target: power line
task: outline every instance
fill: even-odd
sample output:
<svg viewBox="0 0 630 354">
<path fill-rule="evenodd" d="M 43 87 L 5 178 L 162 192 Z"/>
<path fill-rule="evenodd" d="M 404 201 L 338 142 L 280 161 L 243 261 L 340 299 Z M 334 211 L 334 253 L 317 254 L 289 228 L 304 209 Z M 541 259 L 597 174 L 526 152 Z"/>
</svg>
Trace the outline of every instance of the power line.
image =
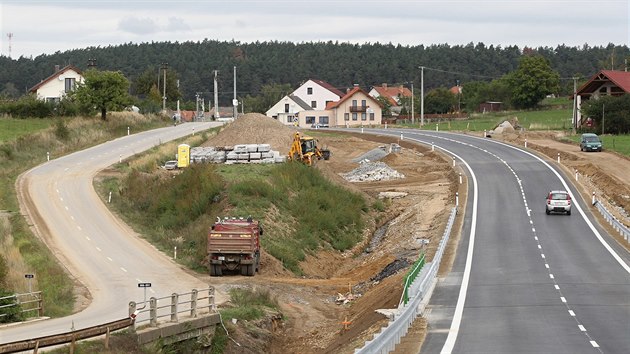
<svg viewBox="0 0 630 354">
<path fill-rule="evenodd" d="M 498 79 L 501 77 L 482 75 L 472 74 L 461 72 L 452 71 L 439 69 L 423 66 L 424 68 L 425 69 L 438 72 L 453 74 L 460 75 L 464 75 L 474 77 L 484 78 L 493 79 Z"/>
</svg>

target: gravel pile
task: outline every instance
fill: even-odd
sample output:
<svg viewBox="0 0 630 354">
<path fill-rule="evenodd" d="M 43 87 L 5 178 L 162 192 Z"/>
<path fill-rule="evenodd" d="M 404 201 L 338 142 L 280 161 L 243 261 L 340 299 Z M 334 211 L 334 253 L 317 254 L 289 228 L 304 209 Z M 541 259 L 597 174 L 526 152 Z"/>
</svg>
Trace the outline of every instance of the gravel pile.
<svg viewBox="0 0 630 354">
<path fill-rule="evenodd" d="M 361 163 L 359 167 L 347 173 L 340 175 L 349 182 L 361 182 L 382 181 L 405 178 L 405 176 L 382 162 L 377 161 L 375 162 L 367 162 Z"/>
<path fill-rule="evenodd" d="M 381 146 L 378 148 L 373 149 L 362 155 L 352 160 L 353 162 L 357 162 L 376 161 L 382 159 L 390 153 L 397 153 L 401 151 L 400 145 L 394 143 L 387 145 Z"/>
</svg>

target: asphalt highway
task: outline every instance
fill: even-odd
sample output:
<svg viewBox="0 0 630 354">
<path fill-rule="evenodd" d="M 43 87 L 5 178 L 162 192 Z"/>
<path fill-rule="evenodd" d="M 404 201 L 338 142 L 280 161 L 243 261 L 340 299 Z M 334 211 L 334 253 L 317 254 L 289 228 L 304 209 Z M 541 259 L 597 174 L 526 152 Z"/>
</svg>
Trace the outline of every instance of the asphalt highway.
<svg viewBox="0 0 630 354">
<path fill-rule="evenodd" d="M 599 226 L 587 208 L 588 201 L 583 201 L 571 182 L 553 162 L 545 162 L 530 152 L 484 137 L 432 131 L 378 130 L 383 134 L 399 136 L 429 145 L 453 157 L 456 164 L 469 178 L 469 190 L 463 230 L 452 271 L 438 282 L 425 313 L 428 323 L 428 333 L 420 353 L 630 353 L 630 255 Z M 545 197 L 551 189 L 568 189 L 573 197 L 572 215 L 545 215 Z"/>
</svg>

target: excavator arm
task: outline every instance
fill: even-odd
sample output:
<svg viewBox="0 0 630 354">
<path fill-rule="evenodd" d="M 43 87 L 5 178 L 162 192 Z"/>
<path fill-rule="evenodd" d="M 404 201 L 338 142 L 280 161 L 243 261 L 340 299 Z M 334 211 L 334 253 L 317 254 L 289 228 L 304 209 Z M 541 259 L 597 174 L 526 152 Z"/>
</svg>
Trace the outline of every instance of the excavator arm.
<svg viewBox="0 0 630 354">
<path fill-rule="evenodd" d="M 288 159 L 292 161 L 294 160 L 299 161 L 303 160 L 302 159 L 303 155 L 301 144 L 300 134 L 297 131 L 294 135 L 292 144 L 288 155 Z"/>
</svg>

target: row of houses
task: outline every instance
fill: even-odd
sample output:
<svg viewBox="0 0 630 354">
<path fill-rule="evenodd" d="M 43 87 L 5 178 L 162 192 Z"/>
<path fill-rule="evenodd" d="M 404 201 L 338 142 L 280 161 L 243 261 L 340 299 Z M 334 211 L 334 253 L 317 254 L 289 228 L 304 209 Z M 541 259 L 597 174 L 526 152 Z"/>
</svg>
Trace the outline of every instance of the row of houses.
<svg viewBox="0 0 630 354">
<path fill-rule="evenodd" d="M 267 111 L 266 115 L 273 118 L 286 125 L 293 125 L 301 127 L 365 126 L 374 125 L 381 125 L 383 121 L 382 112 L 383 108 L 377 98 L 382 97 L 389 101 L 395 112 L 399 113 L 403 97 L 412 98 L 412 92 L 404 86 L 388 87 L 386 83 L 379 87 L 374 87 L 368 93 L 357 85 L 347 90 L 342 91 L 323 80 L 309 79 L 290 94 L 286 95 Z"/>
<path fill-rule="evenodd" d="M 393 113 L 399 113 L 402 106 L 402 98 L 412 98 L 412 92 L 404 86 L 390 86 L 383 84 L 379 87 L 374 87 L 368 93 L 356 85 L 343 91 L 322 80 L 309 79 L 290 94 L 286 95 L 267 111 L 266 115 L 273 118 L 286 125 L 292 125 L 302 127 L 329 127 L 382 125 L 383 121 L 382 113 L 383 109 L 377 98 L 383 97 L 391 104 Z M 585 100 L 605 95 L 620 95 L 630 93 L 630 72 L 610 70 L 601 70 L 593 76 L 577 90 L 576 96 L 577 108 L 577 126 L 581 126 L 587 117 L 582 117 L 580 111 L 581 103 Z M 53 74 L 32 87 L 29 91 L 39 99 L 54 102 L 58 102 L 79 83 L 83 82 L 82 71 L 71 64 L 62 68 L 56 66 Z M 460 95 L 462 91 L 461 86 L 457 86 L 457 91 Z"/>
</svg>

